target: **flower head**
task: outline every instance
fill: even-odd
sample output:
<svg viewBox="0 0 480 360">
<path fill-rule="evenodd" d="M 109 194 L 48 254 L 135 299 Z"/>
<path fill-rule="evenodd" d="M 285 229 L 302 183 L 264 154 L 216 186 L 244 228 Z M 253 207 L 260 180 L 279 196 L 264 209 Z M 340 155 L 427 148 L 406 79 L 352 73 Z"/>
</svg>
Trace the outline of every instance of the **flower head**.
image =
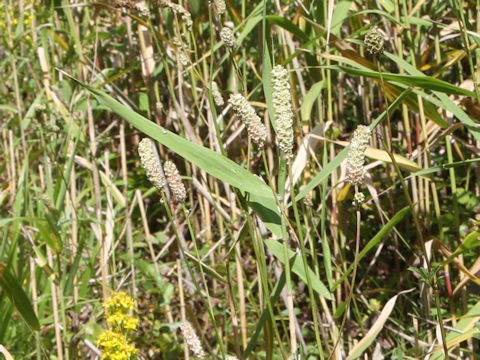
<svg viewBox="0 0 480 360">
<path fill-rule="evenodd" d="M 161 169 L 161 165 L 156 153 L 154 151 L 154 144 L 152 140 L 148 138 L 144 138 L 139 142 L 138 150 L 140 157 L 142 165 L 146 171 L 147 176 L 150 181 L 158 190 L 162 190 L 165 184 L 165 178 Z"/>
<path fill-rule="evenodd" d="M 356 192 L 354 196 L 353 205 L 356 207 L 361 205 L 365 200 L 365 195 L 361 192 Z"/>
<path fill-rule="evenodd" d="M 221 39 L 227 47 L 234 47 L 235 45 L 235 38 L 232 30 L 228 27 L 223 27 L 220 32 L 220 37 Z"/>
<path fill-rule="evenodd" d="M 282 65 L 276 65 L 271 71 L 273 91 L 272 92 L 275 114 L 275 118 L 277 130 L 277 135 L 278 145 L 281 151 L 288 154 L 291 154 L 293 147 L 293 112 L 291 104 L 290 84 L 288 80 L 288 72 Z"/>
<path fill-rule="evenodd" d="M 216 7 L 218 15 L 219 14 L 224 14 L 226 10 L 226 5 L 225 0 L 214 0 L 215 7 Z"/>
<path fill-rule="evenodd" d="M 184 321 L 181 325 L 181 330 L 186 343 L 188 347 L 193 353 L 197 357 L 201 359 L 205 358 L 206 356 L 200 341 L 193 327 L 189 321 Z"/>
<path fill-rule="evenodd" d="M 189 63 L 189 58 L 187 54 L 187 51 L 185 50 L 187 46 L 181 37 L 182 36 L 175 36 L 172 40 L 173 45 L 175 45 L 176 49 L 176 55 L 178 60 L 183 66 L 187 66 Z"/>
<path fill-rule="evenodd" d="M 216 82 L 212 82 L 212 87 L 211 89 L 213 98 L 216 105 L 219 106 L 219 107 L 224 105 L 224 100 L 219 90 L 218 85 Z"/>
<path fill-rule="evenodd" d="M 265 125 L 261 122 L 260 118 L 244 96 L 240 94 L 232 94 L 229 99 L 230 104 L 231 104 L 234 111 L 247 126 L 247 130 L 250 137 L 255 144 L 260 148 L 262 148 L 267 137 L 267 133 Z"/>
<path fill-rule="evenodd" d="M 355 185 L 361 185 L 364 181 L 364 163 L 365 157 L 364 152 L 366 148 L 369 141 L 371 135 L 371 131 L 368 126 L 359 125 L 355 131 L 350 145 L 350 149 L 347 158 L 347 181 Z"/>
<path fill-rule="evenodd" d="M 110 295 L 104 302 L 102 305 L 104 309 L 107 323 L 113 329 L 121 331 L 128 330 L 135 330 L 137 326 L 138 319 L 128 315 L 129 312 L 134 309 L 134 303 L 133 299 L 124 292 L 115 292 Z"/>
<path fill-rule="evenodd" d="M 384 45 L 384 39 L 382 34 L 381 34 L 376 26 L 375 26 L 370 30 L 368 31 L 365 37 L 364 42 L 367 50 L 370 54 L 375 55 L 381 54 L 383 53 Z"/>
<path fill-rule="evenodd" d="M 169 0 L 168 0 L 163 3 L 163 5 L 169 8 L 174 14 L 179 15 L 180 15 L 182 19 L 185 23 L 189 31 L 193 30 L 192 29 L 193 22 L 191 16 L 191 14 L 184 8 L 181 5 L 173 3 Z"/>
<path fill-rule="evenodd" d="M 120 333 L 115 331 L 107 330 L 100 334 L 97 341 L 97 345 L 102 351 L 101 360 L 129 360 L 133 358 L 137 353 L 137 349 L 133 346 L 128 343 L 126 337 Z"/>
<path fill-rule="evenodd" d="M 182 203 L 185 202 L 187 196 L 185 187 L 182 181 L 179 173 L 175 164 L 171 161 L 166 161 L 164 165 L 165 176 L 166 176 L 169 187 L 171 189 L 174 201 L 178 203 Z"/>
</svg>

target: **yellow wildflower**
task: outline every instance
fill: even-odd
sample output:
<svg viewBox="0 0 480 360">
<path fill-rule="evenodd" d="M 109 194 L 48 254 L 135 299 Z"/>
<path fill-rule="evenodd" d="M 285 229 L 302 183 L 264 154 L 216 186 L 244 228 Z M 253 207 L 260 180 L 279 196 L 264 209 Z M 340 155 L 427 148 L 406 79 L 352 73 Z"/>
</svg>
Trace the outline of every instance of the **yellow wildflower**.
<svg viewBox="0 0 480 360">
<path fill-rule="evenodd" d="M 106 299 L 103 305 L 105 312 L 106 320 L 108 324 L 112 329 L 120 331 L 135 330 L 137 327 L 138 320 L 128 314 L 134 307 L 134 302 L 132 298 L 128 296 L 125 292 L 118 292 L 110 294 L 110 297 Z"/>
<path fill-rule="evenodd" d="M 106 318 L 107 323 L 113 328 L 124 330 L 133 330 L 137 329 L 138 319 L 132 317 L 124 314 L 121 312 L 116 312 L 108 315 Z"/>
<path fill-rule="evenodd" d="M 103 307 L 106 313 L 110 314 L 118 312 L 125 314 L 134 308 L 134 303 L 133 299 L 124 292 L 115 292 L 108 297 L 103 304 Z"/>
<path fill-rule="evenodd" d="M 133 346 L 127 343 L 126 337 L 120 333 L 110 330 L 105 330 L 99 337 L 97 341 L 97 345 L 102 351 L 101 360 L 129 360 L 134 358 L 137 353 L 137 349 Z"/>
</svg>

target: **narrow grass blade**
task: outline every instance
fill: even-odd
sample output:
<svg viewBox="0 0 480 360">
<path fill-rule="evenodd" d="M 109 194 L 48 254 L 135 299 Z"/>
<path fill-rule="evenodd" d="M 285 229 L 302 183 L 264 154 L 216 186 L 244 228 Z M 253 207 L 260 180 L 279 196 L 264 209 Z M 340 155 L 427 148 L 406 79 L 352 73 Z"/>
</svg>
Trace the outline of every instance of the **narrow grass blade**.
<svg viewBox="0 0 480 360">
<path fill-rule="evenodd" d="M 2 290 L 10 299 L 22 317 L 29 326 L 34 330 L 38 330 L 40 327 L 37 317 L 34 312 L 32 305 L 17 279 L 12 275 L 6 266 L 4 262 L 0 262 L 0 286 Z"/>
<path fill-rule="evenodd" d="M 381 73 L 384 80 L 400 83 L 409 86 L 416 86 L 427 90 L 438 91 L 448 94 L 464 95 L 470 97 L 474 97 L 476 96 L 474 92 L 461 88 L 439 79 L 428 76 L 421 76 L 405 75 L 389 73 Z M 379 72 L 370 70 L 363 70 L 337 65 L 336 65 L 326 67 L 332 70 L 343 72 L 352 75 L 357 75 L 380 79 L 380 76 Z"/>
<path fill-rule="evenodd" d="M 430 99 L 431 102 L 440 107 L 454 114 L 464 125 L 472 134 L 480 142 L 480 129 L 478 129 L 477 124 L 458 106 L 447 96 L 441 92 L 434 91 L 434 94 L 438 97 L 439 101 L 435 101 L 434 99 Z M 413 75 L 419 76 L 423 76 L 423 73 L 407 62 L 399 57 L 389 53 L 385 53 L 385 55 L 395 62 L 401 66 L 409 73 Z"/>
<path fill-rule="evenodd" d="M 380 315 L 372 326 L 361 340 L 353 347 L 348 356 L 346 360 L 352 360 L 356 359 L 361 356 L 366 349 L 370 346 L 377 336 L 382 329 L 384 325 L 391 313 L 395 305 L 397 299 L 400 294 L 407 292 L 412 290 L 408 290 L 400 293 L 396 295 L 389 300 L 381 311 Z"/>
<path fill-rule="evenodd" d="M 469 159 L 464 161 L 454 162 L 453 163 L 445 164 L 418 171 L 408 176 L 406 179 L 416 176 L 423 176 L 427 175 L 451 168 L 460 167 L 458 166 L 466 165 L 480 161 L 480 158 L 477 158 L 473 159 Z"/>
<path fill-rule="evenodd" d="M 231 160 L 207 148 L 189 141 L 171 132 L 149 120 L 123 105 L 102 91 L 91 87 L 72 78 L 72 79 L 92 93 L 98 100 L 141 131 L 164 145 L 216 178 L 229 184 L 237 188 L 241 191 L 249 194 L 248 200 L 249 204 L 256 212 L 268 228 L 277 236 L 281 236 L 280 215 L 275 200 L 273 192 L 264 182 L 242 167 Z"/>
</svg>

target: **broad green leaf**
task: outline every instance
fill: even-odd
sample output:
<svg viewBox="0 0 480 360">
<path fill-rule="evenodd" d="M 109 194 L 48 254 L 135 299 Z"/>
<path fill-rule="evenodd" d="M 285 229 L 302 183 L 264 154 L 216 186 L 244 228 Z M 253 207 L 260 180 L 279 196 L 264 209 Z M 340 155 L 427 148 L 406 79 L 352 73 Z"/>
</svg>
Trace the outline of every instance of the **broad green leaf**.
<svg viewBox="0 0 480 360">
<path fill-rule="evenodd" d="M 442 80 L 428 76 L 420 76 L 385 73 L 382 72 L 383 79 L 387 81 L 395 82 L 409 86 L 416 86 L 427 90 L 438 91 L 448 94 L 452 94 L 463 95 L 471 97 L 476 97 L 475 93 L 451 84 Z M 353 75 L 358 75 L 378 79 L 380 79 L 380 72 L 369 70 L 363 70 L 337 65 L 333 66 L 327 66 L 328 69 L 347 73 Z"/>
<path fill-rule="evenodd" d="M 341 0 L 336 4 L 333 12 L 332 23 L 331 33 L 337 36 L 341 35 L 340 34 L 340 30 L 343 23 L 347 17 L 352 1 Z"/>
<path fill-rule="evenodd" d="M 358 256 L 357 263 L 360 263 L 361 259 L 374 247 L 378 244 L 387 233 L 399 222 L 403 219 L 410 210 L 409 206 L 402 209 L 395 214 L 365 246 L 362 249 Z M 354 263 L 352 263 L 347 270 L 341 277 L 334 285 L 332 291 L 336 289 L 353 270 Z"/>
<path fill-rule="evenodd" d="M 240 45 L 242 42 L 255 27 L 262 19 L 262 16 L 254 16 L 256 17 L 252 17 L 247 21 L 243 30 L 239 35 L 236 40 L 237 45 Z"/>
<path fill-rule="evenodd" d="M 303 121 L 308 121 L 311 119 L 311 115 L 312 109 L 314 104 L 321 92 L 321 91 L 324 87 L 324 82 L 323 80 L 314 84 L 308 91 L 303 100 L 301 107 L 301 117 Z"/>
<path fill-rule="evenodd" d="M 312 288 L 318 293 L 327 299 L 332 299 L 332 296 L 330 292 L 320 279 L 316 275 L 310 267 L 308 267 L 308 271 L 311 282 Z M 297 256 L 292 250 L 288 250 L 288 255 L 289 259 L 296 256 L 291 267 L 291 270 L 300 277 L 305 284 L 307 284 L 307 278 L 304 266 L 301 258 Z M 269 248 L 277 259 L 283 264 L 285 264 L 285 261 L 283 245 L 277 240 L 270 239 L 264 241 L 265 245 Z"/>
<path fill-rule="evenodd" d="M 270 187 L 260 179 L 233 161 L 207 148 L 189 141 L 147 119 L 123 105 L 102 91 L 91 87 L 72 78 L 89 91 L 101 102 L 145 134 L 153 138 L 205 171 L 212 176 L 237 188 L 242 192 L 246 194 L 248 203 L 256 212 L 268 228 L 277 236 L 281 236 L 280 214 L 276 204 L 274 194 Z"/>
<path fill-rule="evenodd" d="M 393 13 L 395 8 L 395 7 L 392 1 L 390 0 L 379 0 L 379 2 L 384 9 L 390 13 Z"/>
<path fill-rule="evenodd" d="M 30 301 L 21 286 L 17 279 L 13 276 L 7 268 L 4 262 L 0 262 L 0 287 L 5 294 L 7 295 L 14 305 L 17 310 L 25 321 L 32 329 L 37 330 L 41 327 L 40 326 Z"/>
<path fill-rule="evenodd" d="M 278 15 L 268 15 L 267 14 L 266 19 L 274 23 L 283 28 L 289 32 L 293 34 L 299 39 L 305 42 L 307 42 L 310 40 L 308 36 L 296 25 L 289 20 L 285 18 Z"/>
<path fill-rule="evenodd" d="M 419 112 L 419 105 L 417 95 L 421 95 L 426 100 L 423 104 L 423 110 L 426 116 L 441 127 L 444 128 L 448 127 L 448 123 L 438 112 L 435 106 L 430 101 L 431 96 L 417 90 L 405 97 L 404 102 L 414 112 Z M 353 53 L 339 47 L 341 52 L 343 49 L 344 56 L 335 55 L 331 54 L 322 56 L 339 62 L 348 64 L 360 70 L 368 71 L 372 71 L 375 65 L 362 57 L 358 57 L 356 53 Z M 388 97 L 394 100 L 400 95 L 403 90 L 398 85 L 387 82 L 385 82 L 385 90 Z M 401 86 L 406 87 L 406 84 Z"/>
<path fill-rule="evenodd" d="M 466 235 L 462 242 L 458 247 L 446 261 L 448 262 L 455 257 L 456 257 L 466 251 L 471 250 L 480 246 L 480 232 L 476 231 L 473 231 Z"/>
</svg>

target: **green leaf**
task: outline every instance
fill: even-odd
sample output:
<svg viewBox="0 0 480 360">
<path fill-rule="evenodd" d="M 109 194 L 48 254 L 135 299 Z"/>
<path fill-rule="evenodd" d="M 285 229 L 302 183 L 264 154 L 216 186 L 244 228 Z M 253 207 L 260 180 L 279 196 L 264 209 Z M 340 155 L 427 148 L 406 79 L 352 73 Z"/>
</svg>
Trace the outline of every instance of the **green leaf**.
<svg viewBox="0 0 480 360">
<path fill-rule="evenodd" d="M 297 26 L 289 20 L 285 18 L 278 15 L 268 15 L 267 14 L 266 19 L 274 23 L 283 28 L 289 32 L 293 34 L 300 40 L 307 42 L 310 40 L 307 34 L 306 34 Z"/>
<path fill-rule="evenodd" d="M 10 273 L 6 266 L 4 262 L 0 262 L 0 287 L 3 291 L 11 300 L 15 307 L 18 311 L 27 324 L 34 330 L 38 330 L 40 327 L 37 317 L 34 312 L 32 305 L 17 279 Z"/>
<path fill-rule="evenodd" d="M 347 1 L 343 0 L 338 2 L 335 6 L 333 13 L 332 20 L 332 24 L 331 33 L 337 36 L 341 35 L 340 34 L 340 30 L 343 23 L 348 16 L 349 10 L 352 3 L 352 1 Z"/>
<path fill-rule="evenodd" d="M 380 231 L 369 241 L 361 251 L 358 256 L 357 262 L 359 263 L 362 258 L 374 247 L 378 244 L 383 237 L 399 222 L 403 219 L 410 210 L 408 205 L 399 211 L 388 221 L 386 225 L 382 227 Z M 348 269 L 334 285 L 332 291 L 336 289 L 353 270 L 353 262 Z"/>
<path fill-rule="evenodd" d="M 120 103 L 102 91 L 91 87 L 72 78 L 96 97 L 98 101 L 104 104 L 139 130 L 161 143 L 208 173 L 212 176 L 237 188 L 242 192 L 248 194 L 247 198 L 248 204 L 252 207 L 272 233 L 280 237 L 282 234 L 280 216 L 272 189 L 260 179 L 233 161 L 207 148 L 189 141 L 143 117 Z"/>
<path fill-rule="evenodd" d="M 308 91 L 303 100 L 301 107 L 301 117 L 303 121 L 308 121 L 311 119 L 311 115 L 312 109 L 314 104 L 321 92 L 321 91 L 324 87 L 324 82 L 323 80 L 314 84 Z"/>
<path fill-rule="evenodd" d="M 476 123 L 458 106 L 447 96 L 443 92 L 433 91 L 433 93 L 437 96 L 439 100 L 432 98 L 426 99 L 435 105 L 453 113 L 464 125 L 476 139 L 476 140 L 480 141 L 480 131 L 478 128 Z M 413 75 L 420 76 L 424 76 L 424 74 L 413 66 L 401 58 L 390 53 L 385 53 L 385 55 L 404 69 L 409 73 Z"/>
<path fill-rule="evenodd" d="M 312 288 L 318 293 L 327 299 L 332 299 L 332 296 L 330 292 L 320 279 L 316 275 L 314 271 L 308 266 L 308 270 L 311 282 Z M 291 269 L 294 273 L 298 275 L 305 284 L 307 284 L 307 279 L 305 269 L 301 258 L 297 256 L 292 250 L 288 250 L 288 255 L 289 259 L 295 256 Z M 264 241 L 266 246 L 270 249 L 275 257 L 283 264 L 285 264 L 285 261 L 283 245 L 277 240 L 270 239 Z"/>
<path fill-rule="evenodd" d="M 447 260 L 445 260 L 446 263 L 450 262 L 452 259 L 465 252 L 471 250 L 480 246 L 480 232 L 476 231 L 474 231 L 465 236 L 465 237 L 462 242 L 458 247 Z"/>
</svg>

